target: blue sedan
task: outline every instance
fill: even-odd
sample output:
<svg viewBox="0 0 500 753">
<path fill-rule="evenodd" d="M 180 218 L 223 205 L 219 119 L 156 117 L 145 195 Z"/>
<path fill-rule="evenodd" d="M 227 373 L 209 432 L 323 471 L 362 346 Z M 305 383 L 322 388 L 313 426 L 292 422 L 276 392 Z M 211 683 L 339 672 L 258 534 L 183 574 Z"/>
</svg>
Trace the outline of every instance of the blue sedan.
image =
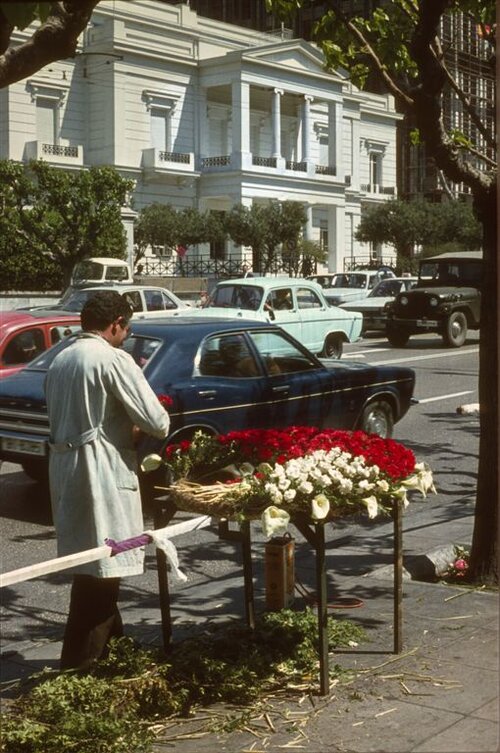
<svg viewBox="0 0 500 753">
<path fill-rule="evenodd" d="M 406 367 L 376 366 L 344 360 L 320 360 L 291 336 L 275 325 L 256 321 L 180 317 L 173 319 L 135 322 L 124 346 L 140 366 L 157 395 L 169 405 L 171 432 L 167 441 L 176 442 L 190 437 L 198 429 L 214 434 L 249 428 L 283 428 L 293 424 L 333 428 L 360 429 L 386 437 L 391 436 L 394 423 L 403 417 L 411 404 L 415 380 L 414 371 Z M 13 378 L 5 378 L 0 385 L 0 459 L 19 463 L 32 478 L 41 479 L 46 475 L 49 431 L 43 388 L 45 373 L 54 356 L 72 341 L 71 336 L 36 359 Z M 146 438 L 139 450 L 141 455 L 158 449 L 157 440 Z"/>
</svg>

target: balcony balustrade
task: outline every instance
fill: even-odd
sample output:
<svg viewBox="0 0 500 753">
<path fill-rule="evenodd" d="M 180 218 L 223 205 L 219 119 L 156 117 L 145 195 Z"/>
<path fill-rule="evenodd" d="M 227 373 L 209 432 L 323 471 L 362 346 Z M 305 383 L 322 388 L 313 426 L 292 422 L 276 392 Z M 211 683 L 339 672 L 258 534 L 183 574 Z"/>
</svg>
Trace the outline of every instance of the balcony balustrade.
<svg viewBox="0 0 500 753">
<path fill-rule="evenodd" d="M 393 186 L 384 186 L 377 184 L 361 184 L 360 189 L 362 192 L 374 194 L 395 195 L 397 189 Z"/>
<path fill-rule="evenodd" d="M 25 160 L 44 160 L 55 164 L 78 165 L 83 165 L 83 147 L 80 145 L 69 145 L 46 143 L 39 141 L 34 141 L 25 143 Z"/>
<path fill-rule="evenodd" d="M 277 168 L 277 157 L 263 157 L 254 155 L 252 158 L 252 164 L 256 166 Z"/>
<path fill-rule="evenodd" d="M 184 173 L 187 171 L 194 172 L 194 154 L 153 148 L 143 149 L 143 165 L 145 169 L 164 175 L 172 172 L 177 174 L 180 172 Z"/>
<path fill-rule="evenodd" d="M 231 155 L 220 155 L 222 156 L 205 157 L 201 159 L 201 165 L 202 169 L 217 167 L 222 167 L 231 165 Z"/>
</svg>

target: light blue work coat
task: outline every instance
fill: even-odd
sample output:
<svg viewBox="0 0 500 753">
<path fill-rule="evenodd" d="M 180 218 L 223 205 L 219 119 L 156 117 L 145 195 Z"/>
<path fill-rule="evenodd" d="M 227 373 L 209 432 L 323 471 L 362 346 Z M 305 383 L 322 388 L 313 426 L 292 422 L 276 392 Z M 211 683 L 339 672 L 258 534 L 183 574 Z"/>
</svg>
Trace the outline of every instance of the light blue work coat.
<svg viewBox="0 0 500 753">
<path fill-rule="evenodd" d="M 168 415 L 131 356 L 119 348 L 115 348 L 98 335 L 83 333 L 55 358 L 48 371 L 45 382 L 45 389 L 50 426 L 50 445 L 49 468 L 51 501 L 58 544 L 58 555 L 62 556 L 102 546 L 108 537 L 117 541 L 141 534 L 144 530 L 132 429 L 134 425 L 149 434 L 162 439 L 167 435 L 170 423 Z M 139 574 L 143 571 L 144 549 L 138 548 L 113 557 L 82 565 L 72 571 L 102 577 L 115 577 Z"/>
</svg>

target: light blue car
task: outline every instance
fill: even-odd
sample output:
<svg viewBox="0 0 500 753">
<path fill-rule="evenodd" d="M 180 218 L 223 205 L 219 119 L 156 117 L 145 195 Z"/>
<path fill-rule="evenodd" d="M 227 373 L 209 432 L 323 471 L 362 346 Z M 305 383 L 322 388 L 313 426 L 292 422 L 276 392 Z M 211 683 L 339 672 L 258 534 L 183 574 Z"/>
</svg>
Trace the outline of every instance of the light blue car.
<svg viewBox="0 0 500 753">
<path fill-rule="evenodd" d="M 324 296 L 321 286 L 314 282 L 300 278 L 282 278 L 252 277 L 218 281 L 205 307 L 183 312 L 189 316 L 210 316 L 251 319 L 273 322 L 284 329 L 315 354 L 328 358 L 341 358 L 344 343 L 357 341 L 360 336 L 363 321 L 361 313 L 345 311 L 337 307 L 329 305 Z"/>
</svg>

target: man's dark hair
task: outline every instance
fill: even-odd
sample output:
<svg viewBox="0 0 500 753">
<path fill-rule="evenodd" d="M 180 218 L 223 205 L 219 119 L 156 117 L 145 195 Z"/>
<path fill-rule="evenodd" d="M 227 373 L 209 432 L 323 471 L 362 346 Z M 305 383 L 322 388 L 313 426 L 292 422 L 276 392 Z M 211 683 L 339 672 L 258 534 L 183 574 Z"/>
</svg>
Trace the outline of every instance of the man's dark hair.
<svg viewBox="0 0 500 753">
<path fill-rule="evenodd" d="M 131 306 L 123 296 L 116 291 L 112 290 L 103 290 L 96 293 L 89 298 L 82 309 L 81 316 L 82 331 L 87 331 L 94 330 L 103 331 L 111 324 L 118 319 L 124 319 L 123 324 L 127 325 L 134 311 Z"/>
</svg>

